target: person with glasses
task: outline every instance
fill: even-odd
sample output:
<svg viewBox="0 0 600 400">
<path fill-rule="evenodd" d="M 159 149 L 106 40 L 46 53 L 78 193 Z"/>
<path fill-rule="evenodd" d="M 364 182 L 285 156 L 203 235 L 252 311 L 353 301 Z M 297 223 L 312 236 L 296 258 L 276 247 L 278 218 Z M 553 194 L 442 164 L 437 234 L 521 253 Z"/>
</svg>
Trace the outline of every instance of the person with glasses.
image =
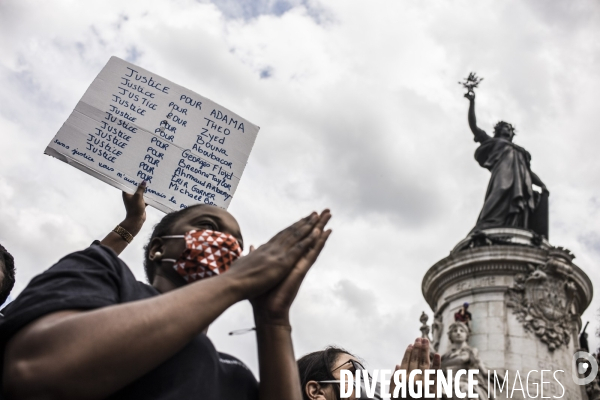
<svg viewBox="0 0 600 400">
<path fill-rule="evenodd" d="M 355 356 L 342 348 L 331 346 L 324 350 L 313 352 L 304 356 L 298 360 L 298 367 L 300 374 L 300 379 L 303 390 L 303 400 L 340 400 L 340 379 L 342 370 L 349 370 L 354 377 L 357 369 L 365 370 L 360 360 Z M 438 370 L 441 364 L 440 355 L 436 353 L 433 357 L 433 363 L 430 359 L 430 353 L 429 340 L 417 338 L 414 344 L 408 346 L 403 357 L 401 364 L 397 365 L 394 370 L 405 370 L 407 377 L 414 368 L 423 370 L 432 368 Z M 348 400 L 375 399 L 383 399 L 379 386 L 377 386 L 374 397 L 368 397 L 364 382 L 354 382 L 354 387 Z M 392 377 L 390 381 L 390 394 L 394 393 L 395 385 Z M 357 388 L 360 384 L 360 397 L 356 397 Z M 432 387 L 429 391 L 434 392 L 436 387 Z M 367 380 L 372 378 L 367 374 Z M 421 375 L 418 379 L 423 380 Z"/>
<path fill-rule="evenodd" d="M 328 210 L 311 214 L 285 229 L 250 254 L 242 257 L 243 241 L 239 225 L 230 213 L 214 206 L 199 204 L 166 215 L 154 229 L 145 251 L 145 269 L 150 284 L 140 283 L 111 247 L 96 242 L 86 249 L 67 255 L 46 271 L 34 278 L 15 300 L 4 309 L 5 317 L 0 323 L 0 386 L 7 399 L 105 399 L 302 400 L 302 392 L 292 344 L 289 311 L 305 275 L 316 260 L 331 232 L 324 229 L 331 215 Z M 260 383 L 240 360 L 230 355 L 218 352 L 206 334 L 209 325 L 233 304 L 247 299 L 252 302 L 257 335 Z M 105 240 L 115 243 L 124 234 L 121 230 Z"/>
</svg>

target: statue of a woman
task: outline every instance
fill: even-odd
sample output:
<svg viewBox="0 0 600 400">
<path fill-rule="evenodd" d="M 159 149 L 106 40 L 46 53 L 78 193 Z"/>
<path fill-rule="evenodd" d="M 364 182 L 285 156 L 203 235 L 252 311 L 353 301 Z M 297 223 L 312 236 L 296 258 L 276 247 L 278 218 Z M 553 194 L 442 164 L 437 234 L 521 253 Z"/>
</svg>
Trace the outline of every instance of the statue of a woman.
<svg viewBox="0 0 600 400">
<path fill-rule="evenodd" d="M 532 225 L 531 217 L 537 205 L 538 199 L 538 193 L 533 191 L 532 184 L 541 187 L 543 195 L 547 195 L 548 191 L 545 185 L 537 175 L 531 171 L 530 164 L 531 156 L 525 149 L 512 142 L 515 133 L 513 125 L 503 121 L 498 122 L 494 128 L 494 136 L 490 137 L 487 133 L 477 126 L 475 114 L 475 94 L 472 90 L 464 95 L 470 102 L 468 117 L 469 125 L 474 135 L 474 140 L 480 144 L 475 153 L 475 158 L 481 166 L 489 170 L 492 174 L 488 186 L 483 207 L 473 231 L 496 227 L 514 227 L 531 229 Z M 546 236 L 548 232 L 537 232 Z"/>
<path fill-rule="evenodd" d="M 470 346 L 466 343 L 471 332 L 465 323 L 461 322 L 455 322 L 448 327 L 448 334 L 451 344 L 450 348 L 441 358 L 441 368 L 446 375 L 447 371 L 452 371 L 453 380 L 457 370 L 463 369 L 467 370 L 472 369 L 478 369 L 479 373 L 476 377 L 478 384 L 474 387 L 474 391 L 478 396 L 479 399 L 493 399 L 492 393 L 487 394 L 487 375 L 488 371 L 479 358 L 477 349 Z M 468 393 L 468 375 L 461 375 L 460 388 L 461 392 Z M 453 397 L 447 399 L 455 399 Z"/>
</svg>

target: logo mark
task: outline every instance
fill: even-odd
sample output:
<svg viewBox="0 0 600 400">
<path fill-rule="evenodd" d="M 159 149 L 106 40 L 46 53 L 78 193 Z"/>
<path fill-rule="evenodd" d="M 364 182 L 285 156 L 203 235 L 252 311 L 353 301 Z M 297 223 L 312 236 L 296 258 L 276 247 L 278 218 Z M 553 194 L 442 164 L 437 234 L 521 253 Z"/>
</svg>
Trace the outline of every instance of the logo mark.
<svg viewBox="0 0 600 400">
<path fill-rule="evenodd" d="M 593 381 L 596 377 L 598 373 L 598 364 L 594 356 L 584 351 L 580 351 L 575 353 L 572 358 L 573 362 L 572 367 L 572 378 L 575 384 L 580 385 L 586 385 Z M 588 376 L 581 377 L 585 374 Z M 589 371 L 589 373 L 585 373 Z"/>
</svg>

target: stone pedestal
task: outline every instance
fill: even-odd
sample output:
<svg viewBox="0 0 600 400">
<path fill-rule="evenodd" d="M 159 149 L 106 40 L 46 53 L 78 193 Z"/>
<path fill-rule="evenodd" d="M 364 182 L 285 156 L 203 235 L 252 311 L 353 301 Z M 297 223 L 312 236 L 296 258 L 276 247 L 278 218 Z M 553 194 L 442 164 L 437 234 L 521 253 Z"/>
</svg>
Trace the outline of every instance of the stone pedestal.
<svg viewBox="0 0 600 400">
<path fill-rule="evenodd" d="M 551 246 L 544 238 L 526 230 L 503 228 L 496 228 L 482 231 L 460 242 L 448 257 L 444 258 L 429 269 L 422 282 L 422 291 L 434 314 L 432 341 L 441 355 L 447 352 L 450 345 L 447 329 L 454 320 L 454 315 L 465 302 L 469 303 L 469 310 L 472 314 L 471 331 L 467 344 L 477 349 L 480 358 L 490 371 L 496 370 L 499 375 L 509 371 L 508 387 L 511 392 L 518 371 L 525 390 L 528 372 L 530 393 L 514 390 L 512 399 L 535 398 L 536 383 L 540 383 L 542 370 L 552 370 L 544 376 L 544 397 L 559 397 L 563 390 L 551 374 L 558 370 L 564 370 L 555 374 L 566 392 L 562 399 L 586 400 L 585 387 L 576 385 L 571 378 L 572 356 L 578 349 L 578 333 L 581 328 L 581 315 L 591 301 L 593 290 L 592 283 L 584 272 L 572 262 L 573 256 L 568 250 Z M 497 399 L 507 399 L 506 388 L 501 395 L 498 391 Z"/>
</svg>

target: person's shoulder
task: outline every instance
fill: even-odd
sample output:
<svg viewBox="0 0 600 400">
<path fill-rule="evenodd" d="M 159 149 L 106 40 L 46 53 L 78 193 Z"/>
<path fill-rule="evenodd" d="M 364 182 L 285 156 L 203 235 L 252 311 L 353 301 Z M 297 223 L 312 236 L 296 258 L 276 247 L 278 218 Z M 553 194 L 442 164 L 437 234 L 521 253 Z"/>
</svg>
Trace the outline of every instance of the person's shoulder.
<svg viewBox="0 0 600 400">
<path fill-rule="evenodd" d="M 56 273 L 56 272 L 73 270 L 81 272 L 88 271 L 99 270 L 106 273 L 115 273 L 119 275 L 130 273 L 133 278 L 133 276 L 127 266 L 118 256 L 113 250 L 105 246 L 101 245 L 99 241 L 94 241 L 89 247 L 66 255 L 43 273 Z"/>
<path fill-rule="evenodd" d="M 139 292 L 138 287 L 139 283 L 129 269 L 116 255 L 113 251 L 98 244 L 94 243 L 87 248 L 67 255 L 47 270 L 33 278 L 19 296 L 2 310 L 4 315 L 0 332 L 0 347 L 16 332 L 27 324 L 45 315 L 62 310 L 88 310 L 113 305 L 123 301 L 124 293 Z"/>
<path fill-rule="evenodd" d="M 86 248 L 66 255 L 53 265 L 33 278 L 26 287 L 13 302 L 6 307 L 8 316 L 18 310 L 38 308 L 43 304 L 54 304 L 49 309 L 65 307 L 68 303 L 74 308 L 83 309 L 109 305 L 116 301 L 123 286 L 131 286 L 137 282 L 133 274 L 122 260 L 110 249 L 101 245 L 96 241 Z M 64 306 L 58 307 L 59 302 Z"/>
<path fill-rule="evenodd" d="M 218 352 L 219 362 L 224 365 L 243 368 L 243 369 L 249 371 L 250 373 L 250 369 L 242 361 L 235 357 L 225 353 Z"/>
<path fill-rule="evenodd" d="M 117 254 L 110 248 L 103 245 L 97 240 L 93 241 L 89 247 L 76 252 L 70 254 L 65 257 L 66 258 L 73 255 L 81 254 L 88 257 L 99 258 L 103 259 L 110 263 L 121 264 L 120 260 Z"/>
<path fill-rule="evenodd" d="M 119 298 L 123 288 L 131 288 L 148 285 L 138 281 L 129 267 L 118 256 L 111 248 L 101 245 L 99 241 L 94 241 L 88 248 L 68 254 L 48 269 L 34 278 L 28 287 L 34 283 L 38 283 L 54 291 L 61 288 L 68 288 L 67 292 L 83 294 L 85 289 L 90 293 L 106 292 L 106 290 L 116 293 Z"/>
<path fill-rule="evenodd" d="M 222 393 L 224 398 L 235 398 L 249 400 L 254 400 L 258 399 L 258 394 L 259 384 L 256 378 L 250 369 L 240 360 L 233 356 L 224 353 L 218 352 L 219 368 L 221 372 L 221 382 L 228 387 L 222 387 Z"/>
</svg>

